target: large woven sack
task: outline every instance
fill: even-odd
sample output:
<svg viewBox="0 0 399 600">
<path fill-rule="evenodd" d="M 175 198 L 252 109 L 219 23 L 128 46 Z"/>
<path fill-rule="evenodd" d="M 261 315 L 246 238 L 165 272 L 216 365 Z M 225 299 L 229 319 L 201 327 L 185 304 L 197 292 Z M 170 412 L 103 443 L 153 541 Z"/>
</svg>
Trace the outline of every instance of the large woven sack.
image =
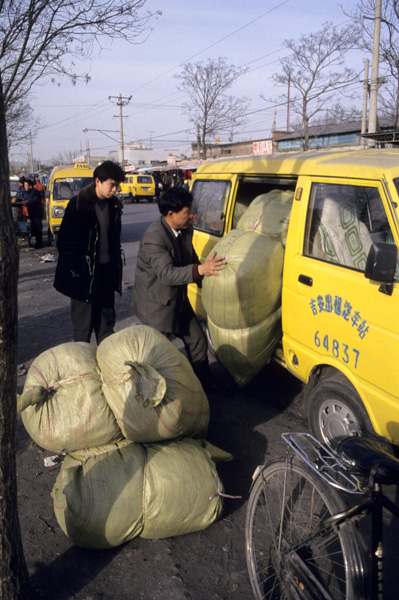
<svg viewBox="0 0 399 600">
<path fill-rule="evenodd" d="M 66 456 L 52 491 L 55 515 L 61 528 L 70 540 L 76 545 L 87 548 L 110 548 L 126 542 L 140 534 L 143 526 L 142 494 L 144 478 L 145 452 L 142 446 L 130 443 L 126 440 L 122 442 L 73 452 Z"/>
<path fill-rule="evenodd" d="M 38 445 L 48 450 L 59 453 L 104 444 L 124 439 L 122 434 L 103 394 L 100 374 L 96 360 L 96 347 L 90 344 L 70 342 L 57 346 L 42 353 L 34 361 L 28 371 L 23 392 L 18 398 L 17 406 L 25 427 L 32 438 Z"/>
<path fill-rule="evenodd" d="M 202 530 L 221 516 L 223 487 L 218 477 L 215 464 L 216 460 L 229 460 L 231 456 L 202 440 L 184 439 L 146 445 L 135 444 L 126 442 L 72 453 L 66 457 L 52 492 L 56 517 L 63 531 L 73 543 L 86 548 L 107 548 L 119 545 L 138 535 L 148 538 L 162 538 Z"/>
<path fill-rule="evenodd" d="M 229 371 L 239 385 L 244 385 L 250 381 L 269 360 L 281 336 L 281 299 L 284 252 L 293 197 L 293 191 L 273 190 L 255 198 L 239 219 L 236 230 L 232 230 L 214 246 L 213 250 L 220 256 L 225 256 L 227 263 L 219 277 L 205 278 L 202 287 L 201 299 L 206 311 L 210 336 L 218 358 Z"/>
<path fill-rule="evenodd" d="M 210 336 L 218 359 L 231 373 L 238 385 L 243 386 L 250 382 L 255 376 L 269 361 L 281 337 L 281 307 L 265 319 L 256 325 L 245 329 L 233 329 L 219 328 L 208 318 L 208 324 Z"/>
<path fill-rule="evenodd" d="M 285 247 L 294 192 L 289 190 L 273 190 L 265 194 L 258 196 L 254 199 L 238 221 L 237 226 L 237 230 L 252 231 L 280 241 Z"/>
<path fill-rule="evenodd" d="M 141 536 L 148 539 L 164 538 L 204 529 L 221 516 L 223 505 L 221 494 L 225 491 L 218 476 L 215 463 L 224 460 L 231 460 L 231 455 L 222 451 L 204 440 L 197 440 L 189 438 L 184 438 L 180 440 L 164 442 L 160 444 L 152 444 L 146 447 L 146 469 L 143 507 L 144 513 L 143 517 L 144 525 Z"/>
<path fill-rule="evenodd" d="M 206 395 L 187 358 L 164 335 L 150 327 L 142 325 L 126 328 L 106 338 L 97 348 L 97 359 L 102 374 L 104 394 L 126 439 L 134 442 L 147 443 L 160 441 L 186 435 L 204 437 L 209 423 L 209 405 Z"/>
<path fill-rule="evenodd" d="M 208 318 L 219 327 L 230 329 L 244 329 L 256 325 L 277 309 L 281 304 L 282 274 L 284 254 L 284 248 L 280 242 L 252 232 L 232 230 L 213 247 L 218 256 L 225 256 L 227 263 L 224 269 L 218 277 L 208 277 L 203 279 L 201 297 Z"/>
</svg>

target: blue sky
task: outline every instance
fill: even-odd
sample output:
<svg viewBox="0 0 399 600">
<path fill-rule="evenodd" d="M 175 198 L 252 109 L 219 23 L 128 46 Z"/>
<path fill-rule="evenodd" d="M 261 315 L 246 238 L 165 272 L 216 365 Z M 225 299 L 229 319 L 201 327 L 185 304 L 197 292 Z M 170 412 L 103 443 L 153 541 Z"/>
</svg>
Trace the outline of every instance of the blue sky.
<svg viewBox="0 0 399 600">
<path fill-rule="evenodd" d="M 191 0 L 147 0 L 147 10 L 160 10 L 163 14 L 151 23 L 153 29 L 145 42 L 139 45 L 131 45 L 121 42 L 107 43 L 101 51 L 95 49 L 92 59 L 77 65 L 80 71 L 88 69 L 92 78 L 89 84 L 79 83 L 75 86 L 63 79 L 60 87 L 45 81 L 35 88 L 32 104 L 36 115 L 42 118 L 44 125 L 33 141 L 33 155 L 43 161 L 64 151 L 84 149 L 88 139 L 92 154 L 106 154 L 109 150 L 116 149 L 119 138 L 119 109 L 109 96 L 133 97 L 124 109 L 124 142 L 141 140 L 147 145 L 179 152 L 190 153 L 190 142 L 195 139 L 194 130 L 180 107 L 187 98 L 176 89 L 177 82 L 174 76 L 185 62 L 205 61 L 209 58 L 226 57 L 228 64 L 249 67 L 248 73 L 239 78 L 230 92 L 238 96 L 245 95 L 251 100 L 248 121 L 244 129 L 236 134 L 235 140 L 268 137 L 272 129 L 274 117 L 274 104 L 266 102 L 259 97 L 277 98 L 284 90 L 274 87 L 271 75 L 279 69 L 279 58 L 286 55 L 283 45 L 284 40 L 317 31 L 324 22 L 330 21 L 337 25 L 345 23 L 347 19 L 338 0 L 249 0 L 203 0 L 195 2 Z M 11 149 L 11 158 L 25 157 L 30 148 L 28 143 Z M 279 108 L 277 112 L 277 128 L 286 127 L 286 108 Z M 352 56 L 348 65 L 362 70 L 364 56 Z M 345 7 L 347 11 L 355 6 L 357 0 L 345 0 Z M 106 131 L 116 142 L 98 131 L 82 132 L 85 128 Z M 361 106 L 362 84 L 359 83 L 359 106 Z M 222 137 L 222 141 L 227 141 L 227 135 Z"/>
</svg>

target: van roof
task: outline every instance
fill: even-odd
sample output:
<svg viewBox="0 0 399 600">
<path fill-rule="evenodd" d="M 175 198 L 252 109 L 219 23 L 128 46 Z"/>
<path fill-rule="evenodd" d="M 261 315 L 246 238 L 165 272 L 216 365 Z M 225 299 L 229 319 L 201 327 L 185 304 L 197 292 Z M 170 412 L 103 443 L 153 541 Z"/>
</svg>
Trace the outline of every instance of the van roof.
<svg viewBox="0 0 399 600">
<path fill-rule="evenodd" d="M 71 164 L 67 164 L 55 166 L 50 173 L 50 177 L 52 177 L 58 172 L 62 170 L 64 171 L 68 171 L 70 176 L 73 176 L 75 173 L 77 177 L 81 174 L 86 173 L 92 176 L 93 171 L 87 163 L 73 163 Z"/>
<path fill-rule="evenodd" d="M 246 174 L 257 175 L 270 174 L 282 176 L 294 176 L 303 175 L 340 177 L 340 169 L 344 170 L 346 176 L 372 179 L 380 178 L 382 172 L 386 173 L 392 170 L 392 176 L 399 176 L 399 149 L 360 149 L 358 150 L 321 151 L 290 153 L 284 154 L 280 153 L 264 156 L 254 156 L 232 159 L 224 159 L 201 165 L 196 172 L 196 177 L 211 174 Z"/>
</svg>

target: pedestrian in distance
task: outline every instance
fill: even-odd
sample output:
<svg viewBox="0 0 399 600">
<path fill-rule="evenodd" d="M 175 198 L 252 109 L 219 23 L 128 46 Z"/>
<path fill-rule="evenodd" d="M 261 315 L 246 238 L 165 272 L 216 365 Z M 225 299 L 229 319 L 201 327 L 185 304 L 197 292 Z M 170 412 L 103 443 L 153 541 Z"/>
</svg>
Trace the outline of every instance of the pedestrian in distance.
<svg viewBox="0 0 399 600">
<path fill-rule="evenodd" d="M 23 202 L 26 200 L 26 193 L 24 185 L 26 180 L 25 176 L 21 176 L 18 181 L 18 184 L 19 188 L 16 193 L 15 199 L 15 203 L 17 206 L 20 205 L 22 206 L 22 215 L 25 221 L 28 217 L 28 210 L 26 205 L 27 204 Z"/>
<path fill-rule="evenodd" d="M 22 202 L 27 208 L 31 226 L 31 236 L 35 238 L 35 244 L 34 248 L 37 249 L 43 248 L 42 231 L 42 201 L 40 192 L 34 188 L 34 181 L 29 179 L 24 181 L 25 198 Z"/>
<path fill-rule="evenodd" d="M 44 202 L 45 196 L 46 186 L 40 182 L 39 176 L 36 173 L 34 176 L 34 187 L 39 191 L 41 195 L 42 209 L 42 215 L 44 218 Z"/>
<path fill-rule="evenodd" d="M 66 208 L 57 238 L 58 258 L 54 283 L 56 290 L 71 298 L 71 314 L 75 341 L 90 342 L 93 330 L 98 344 L 114 332 L 115 318 L 115 292 L 121 294 L 122 284 L 122 249 L 120 244 L 122 204 L 115 195 L 120 185 L 125 179 L 125 173 L 119 165 L 111 161 L 105 161 L 94 170 L 92 183 L 84 188 L 70 200 Z"/>
<path fill-rule="evenodd" d="M 23 176 L 19 178 L 18 183 L 18 189 L 15 196 L 15 201 L 16 203 L 20 203 L 24 200 L 26 200 L 26 194 L 24 186 L 25 180 L 27 179 Z"/>
<path fill-rule="evenodd" d="M 204 276 L 218 276 L 225 266 L 225 257 L 217 257 L 214 252 L 201 264 L 192 244 L 193 228 L 191 222 L 192 194 L 180 187 L 171 187 L 158 199 L 158 205 L 161 216 L 145 232 L 140 243 L 137 259 L 132 306 L 134 313 L 143 324 L 150 325 L 170 338 L 172 334 L 182 339 L 189 359 L 206 392 L 219 391 L 210 368 L 207 355 L 207 342 L 206 337 L 190 304 L 187 294 L 187 285 L 193 282 L 200 286 Z"/>
</svg>

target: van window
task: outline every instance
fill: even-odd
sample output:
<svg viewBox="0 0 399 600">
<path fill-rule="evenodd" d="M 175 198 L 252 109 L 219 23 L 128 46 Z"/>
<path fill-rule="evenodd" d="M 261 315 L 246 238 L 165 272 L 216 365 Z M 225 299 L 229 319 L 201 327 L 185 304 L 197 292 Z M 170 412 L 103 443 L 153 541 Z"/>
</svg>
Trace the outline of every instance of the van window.
<svg viewBox="0 0 399 600">
<path fill-rule="evenodd" d="M 261 177 L 244 177 L 240 179 L 237 190 L 232 221 L 232 229 L 236 228 L 239 220 L 254 199 L 258 196 L 277 189 L 284 190 L 290 190 L 294 191 L 296 186 L 296 180 L 292 179 L 283 180 L 281 179 Z"/>
<path fill-rule="evenodd" d="M 308 212 L 304 251 L 305 255 L 321 259 L 328 262 L 336 263 L 355 270 L 364 272 L 368 253 L 372 242 L 395 243 L 392 234 L 379 191 L 376 187 L 319 183 L 313 183 L 311 190 L 311 194 Z"/>
<path fill-rule="evenodd" d="M 221 236 L 223 232 L 225 216 L 224 211 L 225 202 L 230 190 L 230 182 L 221 180 L 196 180 L 193 185 L 192 193 L 193 195 L 193 205 L 192 209 L 193 217 L 192 221 L 194 228 L 214 235 Z"/>
<path fill-rule="evenodd" d="M 137 182 L 141 184 L 151 184 L 152 182 L 152 177 L 148 176 L 138 176 L 137 178 Z"/>
<path fill-rule="evenodd" d="M 94 181 L 91 177 L 69 177 L 67 178 L 56 179 L 54 182 L 54 189 L 53 196 L 54 200 L 63 200 L 70 199 L 78 193 L 82 189 Z"/>
</svg>

